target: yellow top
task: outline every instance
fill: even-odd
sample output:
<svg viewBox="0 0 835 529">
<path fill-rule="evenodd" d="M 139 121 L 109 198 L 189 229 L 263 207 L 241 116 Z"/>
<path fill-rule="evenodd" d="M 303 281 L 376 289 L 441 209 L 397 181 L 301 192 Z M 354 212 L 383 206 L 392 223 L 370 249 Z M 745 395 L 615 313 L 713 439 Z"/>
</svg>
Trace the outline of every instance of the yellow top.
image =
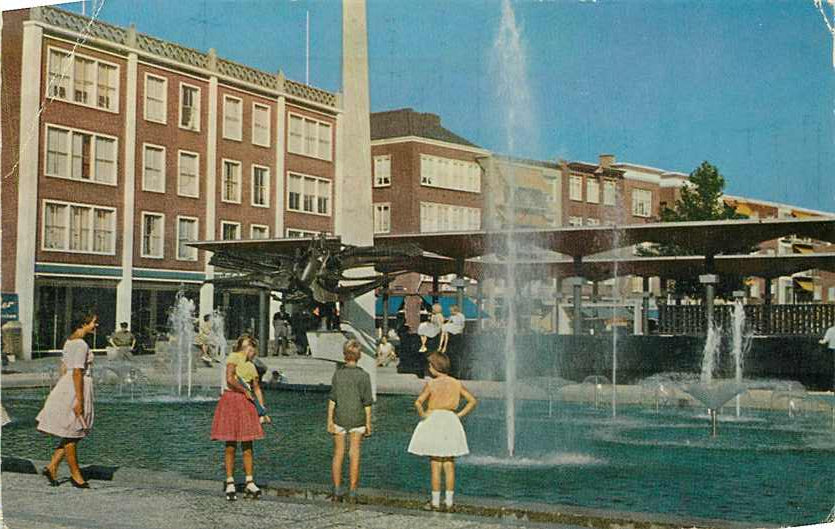
<svg viewBox="0 0 835 529">
<path fill-rule="evenodd" d="M 257 370 L 253 362 L 247 360 L 244 352 L 232 352 L 227 358 L 227 363 L 236 365 L 236 375 L 248 384 L 258 377 Z"/>
</svg>

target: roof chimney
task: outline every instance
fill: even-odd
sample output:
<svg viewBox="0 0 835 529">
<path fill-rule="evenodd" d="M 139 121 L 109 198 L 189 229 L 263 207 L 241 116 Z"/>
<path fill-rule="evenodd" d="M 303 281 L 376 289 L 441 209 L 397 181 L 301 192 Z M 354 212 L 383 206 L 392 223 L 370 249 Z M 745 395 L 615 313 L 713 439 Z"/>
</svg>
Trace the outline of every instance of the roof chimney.
<svg viewBox="0 0 835 529">
<path fill-rule="evenodd" d="M 604 169 L 609 169 L 615 161 L 615 155 L 611 154 L 599 154 L 599 166 Z"/>
</svg>

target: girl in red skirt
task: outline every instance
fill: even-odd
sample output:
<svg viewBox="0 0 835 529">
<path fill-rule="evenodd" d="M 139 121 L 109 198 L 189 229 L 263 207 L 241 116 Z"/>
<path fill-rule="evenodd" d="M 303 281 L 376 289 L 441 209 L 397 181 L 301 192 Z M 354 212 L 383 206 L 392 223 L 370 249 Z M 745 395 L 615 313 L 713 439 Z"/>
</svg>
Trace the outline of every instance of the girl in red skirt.
<svg viewBox="0 0 835 529">
<path fill-rule="evenodd" d="M 255 403 L 255 398 L 263 408 L 264 402 L 256 367 L 252 361 L 257 352 L 257 340 L 245 334 L 238 338 L 234 351 L 227 358 L 225 388 L 215 410 L 211 431 L 211 439 L 225 442 L 225 461 L 226 473 L 225 492 L 228 501 L 237 500 L 234 478 L 235 455 L 237 442 L 241 443 L 246 480 L 244 491 L 247 498 L 256 499 L 260 497 L 261 491 L 254 482 L 253 469 L 252 440 L 264 438 L 264 434 Z M 267 423 L 270 418 L 265 416 Z"/>
</svg>

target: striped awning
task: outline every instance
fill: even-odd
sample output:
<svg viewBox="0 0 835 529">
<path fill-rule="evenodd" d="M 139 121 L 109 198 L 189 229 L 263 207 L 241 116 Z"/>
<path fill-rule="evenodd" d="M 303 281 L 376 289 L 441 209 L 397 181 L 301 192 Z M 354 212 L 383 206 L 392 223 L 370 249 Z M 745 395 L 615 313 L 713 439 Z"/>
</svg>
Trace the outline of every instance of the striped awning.
<svg viewBox="0 0 835 529">
<path fill-rule="evenodd" d="M 796 287 L 809 292 L 814 292 L 814 284 L 812 279 L 806 278 L 795 278 L 794 281 Z"/>
</svg>

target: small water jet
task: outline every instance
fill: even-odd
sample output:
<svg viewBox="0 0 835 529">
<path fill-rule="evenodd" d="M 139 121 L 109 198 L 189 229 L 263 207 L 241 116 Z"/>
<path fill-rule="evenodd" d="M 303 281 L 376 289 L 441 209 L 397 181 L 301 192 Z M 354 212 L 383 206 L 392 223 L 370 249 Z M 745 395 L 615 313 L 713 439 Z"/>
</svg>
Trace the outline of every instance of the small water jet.
<svg viewBox="0 0 835 529">
<path fill-rule="evenodd" d="M 187 397 L 191 398 L 192 384 L 193 352 L 195 333 L 195 303 L 186 297 L 184 291 L 180 290 L 176 295 L 175 302 L 169 313 L 169 324 L 170 332 L 174 340 L 174 354 L 170 356 L 171 369 L 174 374 L 176 382 L 177 395 L 181 397 L 183 393 L 183 385 L 186 384 Z"/>
</svg>

